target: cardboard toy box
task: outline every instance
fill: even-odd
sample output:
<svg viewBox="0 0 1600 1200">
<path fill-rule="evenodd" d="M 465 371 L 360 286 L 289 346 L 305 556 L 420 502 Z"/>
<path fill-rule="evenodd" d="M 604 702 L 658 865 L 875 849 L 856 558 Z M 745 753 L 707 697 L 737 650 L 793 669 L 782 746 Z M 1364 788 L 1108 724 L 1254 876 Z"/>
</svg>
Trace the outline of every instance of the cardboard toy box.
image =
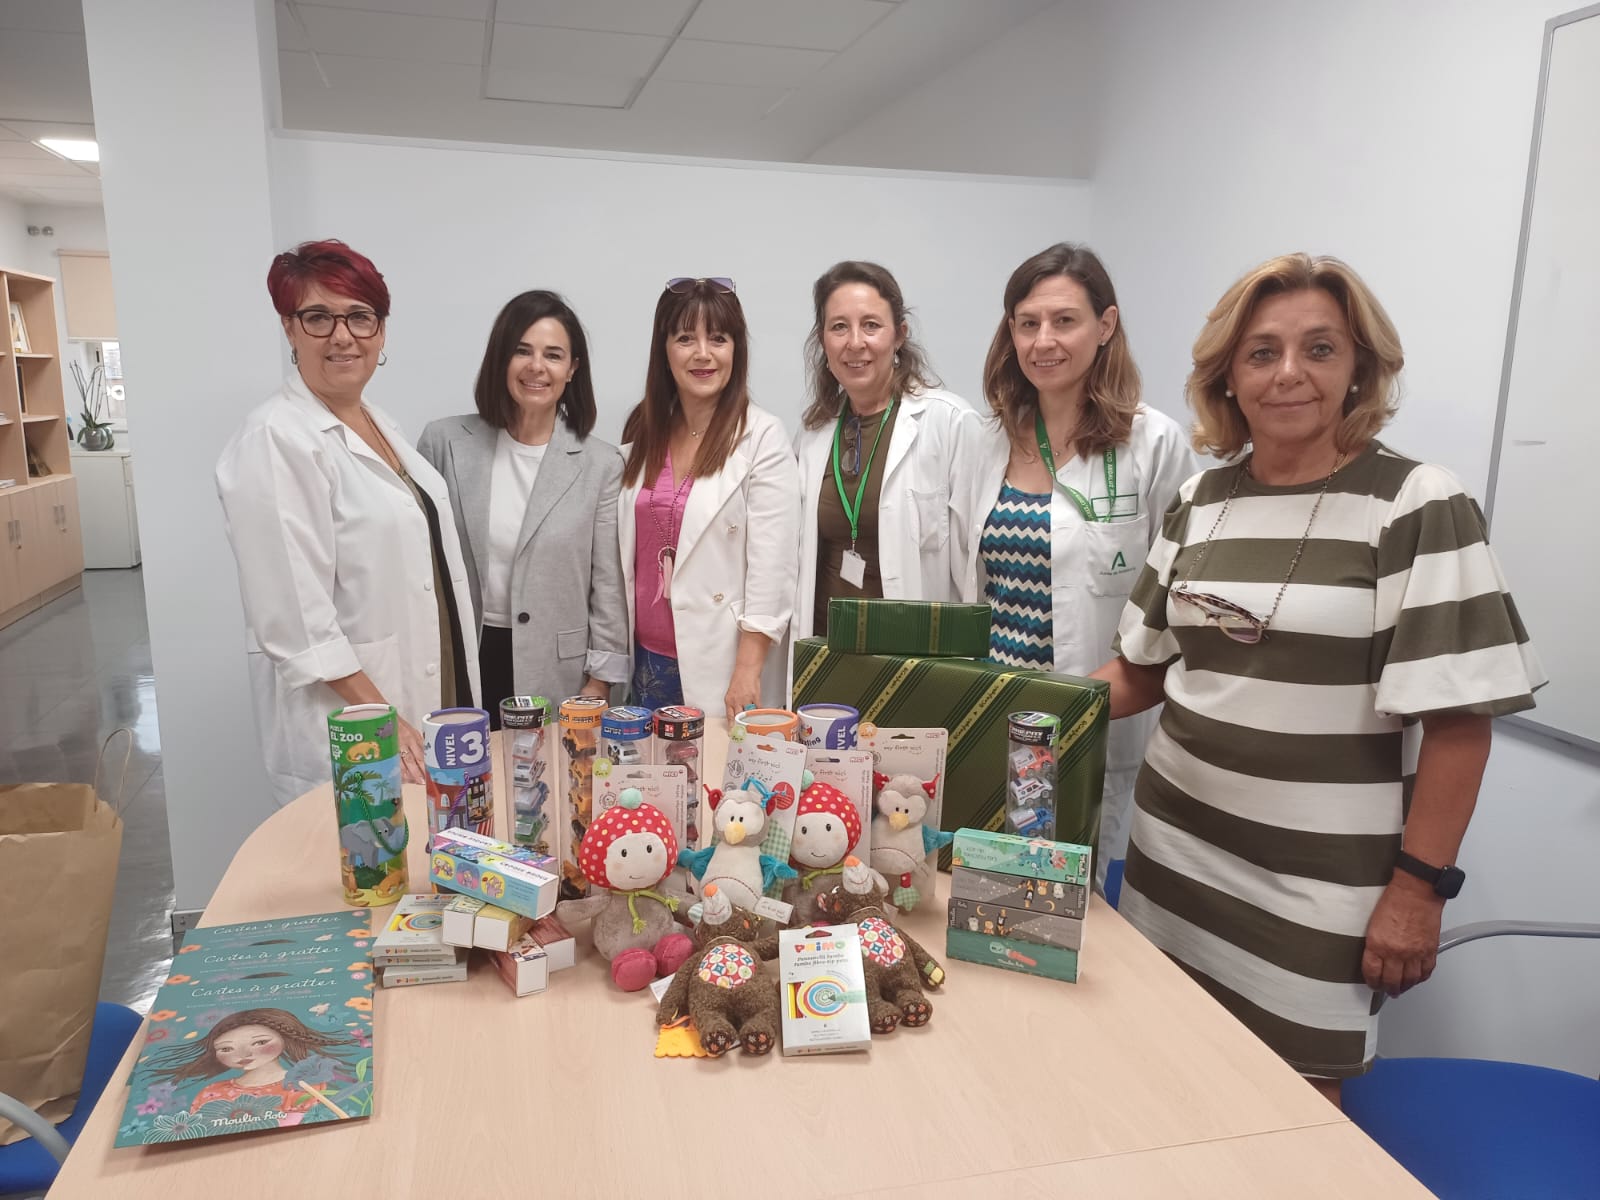
<svg viewBox="0 0 1600 1200">
<path fill-rule="evenodd" d="M 1086 845 L 1029 838 L 1016 835 L 962 827 L 956 831 L 951 849 L 953 866 L 979 869 L 1017 876 L 1028 876 L 1087 887 L 1091 878 L 1091 849 Z"/>
<path fill-rule="evenodd" d="M 828 648 L 842 653 L 907 654 L 934 657 L 986 658 L 990 652 L 991 614 L 990 605 L 873 599 L 837 598 L 829 600 L 827 635 Z"/>
<path fill-rule="evenodd" d="M 1077 951 L 1081 951 L 1084 920 L 1046 914 L 979 901 L 952 899 L 948 907 L 948 928 Z"/>
<path fill-rule="evenodd" d="M 862 721 L 884 726 L 942 726 L 950 731 L 941 826 L 950 831 L 965 827 L 998 830 L 1004 827 L 1008 714 L 1023 710 L 1044 711 L 1060 717 L 1057 745 L 1056 836 L 1071 842 L 1092 845 L 1097 839 L 1109 717 L 1109 686 L 1102 681 L 1006 668 L 990 662 L 956 658 L 906 657 L 836 652 L 823 639 L 809 638 L 795 644 L 793 704 L 836 702 L 859 708 Z M 949 849 L 940 852 L 940 866 L 950 865 Z"/>
<path fill-rule="evenodd" d="M 948 958 L 1069 982 L 1078 982 L 1079 951 L 1007 939 L 951 927 L 946 934 L 946 954 Z"/>
<path fill-rule="evenodd" d="M 852 924 L 835 926 L 809 926 L 783 931 L 779 935 L 779 964 L 783 1002 L 782 1035 L 784 1056 L 827 1054 L 869 1049 L 871 1035 L 858 926 Z"/>
<path fill-rule="evenodd" d="M 462 829 L 447 829 L 434 834 L 430 856 L 430 880 L 445 889 L 481 899 L 518 914 L 536 919 L 553 913 L 559 884 L 554 859 Z"/>
<path fill-rule="evenodd" d="M 1082 920 L 1086 914 L 1089 891 L 1086 885 L 1047 880 L 964 867 L 952 870 L 950 897 L 954 899 L 977 901 Z"/>
</svg>

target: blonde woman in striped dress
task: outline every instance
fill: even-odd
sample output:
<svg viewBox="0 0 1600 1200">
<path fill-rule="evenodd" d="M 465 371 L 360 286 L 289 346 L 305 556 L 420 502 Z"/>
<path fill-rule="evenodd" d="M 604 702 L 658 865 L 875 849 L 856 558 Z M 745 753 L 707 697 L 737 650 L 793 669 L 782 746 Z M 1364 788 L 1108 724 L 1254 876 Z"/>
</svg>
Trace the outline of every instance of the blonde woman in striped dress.
<svg viewBox="0 0 1600 1200">
<path fill-rule="evenodd" d="M 1188 389 L 1197 447 L 1235 461 L 1188 480 L 1168 513 L 1119 625 L 1118 656 L 1096 674 L 1111 681 L 1114 718 L 1166 701 L 1139 778 L 1121 912 L 1336 1104 L 1340 1081 L 1370 1068 L 1380 1002 L 1426 979 L 1434 968 L 1444 903 L 1462 884 L 1455 860 L 1477 797 L 1495 716 L 1527 709 L 1544 678 L 1488 543 L 1479 507 L 1447 470 L 1408 459 L 1375 439 L 1392 414 L 1402 346 L 1388 316 L 1355 272 L 1337 259 L 1287 255 L 1258 266 L 1225 293 L 1196 341 Z"/>
</svg>

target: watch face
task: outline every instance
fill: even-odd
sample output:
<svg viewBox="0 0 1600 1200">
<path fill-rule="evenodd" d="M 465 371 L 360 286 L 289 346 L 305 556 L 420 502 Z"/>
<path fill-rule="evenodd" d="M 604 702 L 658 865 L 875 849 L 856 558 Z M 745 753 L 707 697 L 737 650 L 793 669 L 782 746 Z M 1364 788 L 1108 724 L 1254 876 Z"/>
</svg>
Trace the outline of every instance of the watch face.
<svg viewBox="0 0 1600 1200">
<path fill-rule="evenodd" d="M 1458 895 L 1465 881 L 1465 872 L 1459 868 L 1454 866 L 1449 866 L 1442 869 L 1438 880 L 1435 885 L 1435 890 L 1437 894 L 1446 899 L 1453 899 Z"/>
</svg>

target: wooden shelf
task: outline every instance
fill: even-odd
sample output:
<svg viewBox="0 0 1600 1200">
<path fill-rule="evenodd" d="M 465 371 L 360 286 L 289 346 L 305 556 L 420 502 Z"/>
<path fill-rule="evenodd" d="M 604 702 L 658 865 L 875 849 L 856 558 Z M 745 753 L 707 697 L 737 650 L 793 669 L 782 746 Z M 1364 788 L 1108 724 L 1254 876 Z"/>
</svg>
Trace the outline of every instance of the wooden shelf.
<svg viewBox="0 0 1600 1200">
<path fill-rule="evenodd" d="M 23 414 L 22 421 L 25 424 L 45 423 L 60 420 L 60 416 L 56 415 L 40 414 Z"/>
<path fill-rule="evenodd" d="M 54 355 L 43 353 L 26 353 L 16 352 L 16 358 L 24 360 L 35 360 L 48 361 L 53 360 Z"/>
</svg>

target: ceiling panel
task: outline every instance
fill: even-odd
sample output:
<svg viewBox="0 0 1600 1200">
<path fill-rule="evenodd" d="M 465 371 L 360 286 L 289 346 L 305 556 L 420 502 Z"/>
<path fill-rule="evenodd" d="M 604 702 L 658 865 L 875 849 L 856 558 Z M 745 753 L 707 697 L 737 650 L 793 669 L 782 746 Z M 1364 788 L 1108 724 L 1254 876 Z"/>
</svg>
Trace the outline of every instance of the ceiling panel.
<svg viewBox="0 0 1600 1200">
<path fill-rule="evenodd" d="M 695 6 L 695 0 L 497 0 L 494 18 L 500 22 L 662 36 L 672 36 Z"/>
<path fill-rule="evenodd" d="M 662 79 L 686 82 L 731 84 L 751 86 L 797 87 L 820 70 L 834 55 L 830 52 L 804 49 L 740 45 L 680 38 L 672 46 L 658 68 L 657 75 Z"/>
<path fill-rule="evenodd" d="M 896 7 L 885 0 L 808 0 L 802 5 L 786 0 L 702 0 L 683 32 L 683 37 L 704 40 L 837 51 L 848 46 Z"/>
<path fill-rule="evenodd" d="M 412 63 L 398 73 L 392 60 L 320 53 L 316 56 L 332 85 L 325 88 L 308 53 L 279 54 L 280 86 L 284 99 L 286 127 L 342 131 L 344 97 L 351 95 L 388 97 L 393 104 L 428 104 L 443 100 L 477 101 L 481 94 L 482 69 L 474 65 L 443 63 Z"/>
<path fill-rule="evenodd" d="M 46 154 L 39 158 L 16 158 L 3 160 L 3 170 L 9 175 L 43 176 L 64 176 L 75 179 L 92 178 L 76 164 L 53 155 Z"/>
<path fill-rule="evenodd" d="M 698 122 L 713 128 L 727 129 L 736 124 L 757 120 L 789 93 L 789 88 L 778 86 L 741 86 L 710 84 L 663 79 L 658 76 L 650 80 L 635 103 L 635 109 L 645 109 L 655 118 L 677 118 L 685 125 Z"/>
<path fill-rule="evenodd" d="M 490 14 L 493 0 L 294 0 L 297 9 L 328 8 L 363 10 L 379 10 L 397 14 L 442 17 L 486 21 Z M 278 8 L 284 8 L 283 0 L 278 0 Z"/>
<path fill-rule="evenodd" d="M 626 104 L 638 84 L 638 79 L 609 77 L 589 73 L 575 74 L 544 70 L 522 71 L 491 67 L 487 82 L 487 95 L 489 99 L 619 108 Z"/>
<path fill-rule="evenodd" d="M 52 137 L 93 140 L 95 136 L 93 124 L 64 121 L 7 119 L 4 126 L 20 137 L 29 141 L 44 137 Z"/>
<path fill-rule="evenodd" d="M 0 0 L 0 31 L 19 30 L 82 34 L 84 30 L 81 4 L 72 0 Z"/>
<path fill-rule="evenodd" d="M 92 119 L 86 49 L 83 34 L 45 33 L 0 27 L 0 117 L 27 116 L 39 120 L 86 121 Z"/>
<path fill-rule="evenodd" d="M 482 63 L 485 29 L 483 21 L 386 13 L 323 7 L 297 6 L 309 33 L 310 48 L 318 53 L 371 57 L 408 62 L 437 62 L 476 66 Z"/>
<path fill-rule="evenodd" d="M 574 75 L 591 72 L 605 77 L 638 80 L 647 74 L 668 44 L 667 38 L 631 34 L 585 31 L 497 22 L 495 26 L 490 61 L 490 67 L 523 72 L 549 70 Z"/>
</svg>

